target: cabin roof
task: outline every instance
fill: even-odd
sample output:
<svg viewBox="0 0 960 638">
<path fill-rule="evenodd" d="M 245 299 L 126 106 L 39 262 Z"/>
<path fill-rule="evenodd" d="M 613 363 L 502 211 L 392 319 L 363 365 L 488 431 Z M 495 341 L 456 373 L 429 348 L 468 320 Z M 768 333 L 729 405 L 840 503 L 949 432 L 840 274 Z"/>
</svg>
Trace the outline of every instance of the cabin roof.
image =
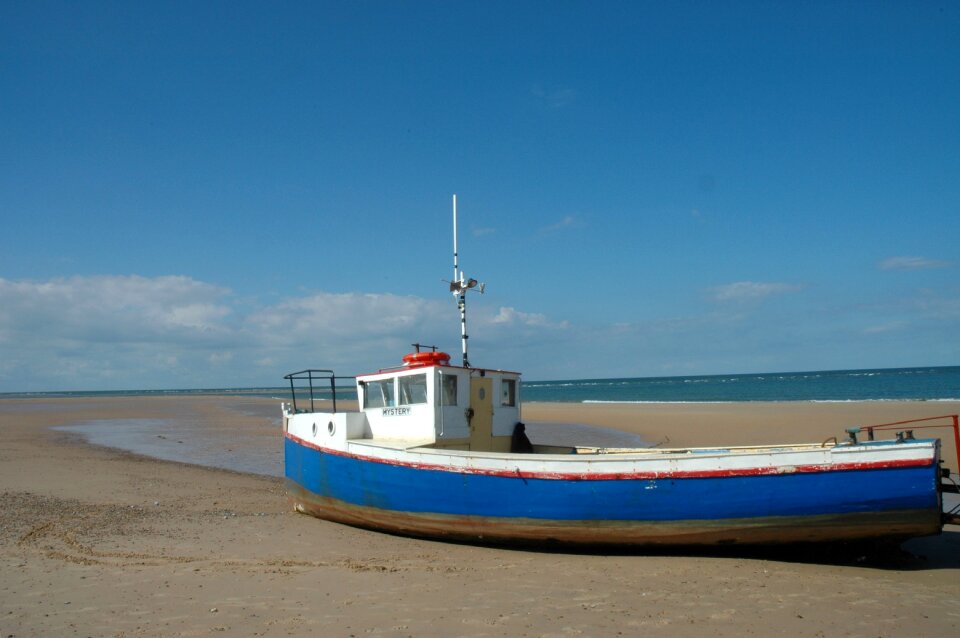
<svg viewBox="0 0 960 638">
<path fill-rule="evenodd" d="M 521 376 L 520 372 L 497 369 L 434 364 L 427 365 L 415 365 L 411 366 L 403 365 L 380 369 L 376 372 L 355 375 L 357 379 L 390 374 L 395 374 L 405 372 L 426 370 L 433 368 L 442 368 L 460 370 L 475 371 L 484 374 L 510 375 Z"/>
</svg>

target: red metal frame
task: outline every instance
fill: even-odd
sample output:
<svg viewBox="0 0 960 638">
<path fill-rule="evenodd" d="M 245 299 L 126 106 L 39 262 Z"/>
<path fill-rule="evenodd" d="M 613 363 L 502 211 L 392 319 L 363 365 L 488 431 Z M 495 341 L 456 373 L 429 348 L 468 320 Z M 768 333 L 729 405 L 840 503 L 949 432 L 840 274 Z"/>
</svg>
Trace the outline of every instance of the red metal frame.
<svg viewBox="0 0 960 638">
<path fill-rule="evenodd" d="M 960 415 L 954 414 L 922 418 L 896 422 L 866 426 L 861 426 L 860 430 L 868 432 L 868 438 L 873 439 L 873 430 L 881 430 L 892 429 L 898 426 L 916 423 L 946 419 L 951 419 L 953 424 L 943 424 L 923 425 L 917 426 L 912 429 L 952 427 L 954 435 L 955 452 L 960 459 Z"/>
</svg>

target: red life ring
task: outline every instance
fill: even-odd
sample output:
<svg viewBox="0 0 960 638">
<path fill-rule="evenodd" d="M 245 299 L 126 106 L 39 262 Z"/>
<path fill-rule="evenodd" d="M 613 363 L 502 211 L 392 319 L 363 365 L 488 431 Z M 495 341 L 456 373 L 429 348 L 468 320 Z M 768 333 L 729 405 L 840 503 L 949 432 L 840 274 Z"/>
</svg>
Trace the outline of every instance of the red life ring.
<svg viewBox="0 0 960 638">
<path fill-rule="evenodd" d="M 437 351 L 430 351 L 428 352 L 420 352 L 410 353 L 403 356 L 404 365 L 411 366 L 448 365 L 450 360 L 450 355 L 446 353 Z"/>
</svg>

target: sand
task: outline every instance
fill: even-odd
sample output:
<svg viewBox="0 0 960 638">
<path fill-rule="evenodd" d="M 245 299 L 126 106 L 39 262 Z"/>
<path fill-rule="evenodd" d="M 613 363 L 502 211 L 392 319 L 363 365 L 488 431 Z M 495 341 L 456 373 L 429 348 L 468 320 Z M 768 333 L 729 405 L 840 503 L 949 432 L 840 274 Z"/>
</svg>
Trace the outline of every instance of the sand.
<svg viewBox="0 0 960 638">
<path fill-rule="evenodd" d="M 228 446 L 240 429 L 272 446 L 280 435 L 270 420 L 242 414 L 228 399 L 173 397 L 0 401 L 0 636 L 310 636 L 520 636 L 623 635 L 952 636 L 960 631 L 960 528 L 949 526 L 941 536 L 908 541 L 901 550 L 827 552 L 822 549 L 586 553 L 536 551 L 449 544 L 393 536 L 341 526 L 291 512 L 279 479 L 156 460 L 85 444 L 78 436 L 49 428 L 91 419 L 190 418 L 220 431 Z M 960 411 L 957 403 L 805 404 L 642 405 L 638 406 L 531 404 L 524 407 L 524 419 L 620 426 L 670 446 L 823 440 L 849 426 Z"/>
</svg>

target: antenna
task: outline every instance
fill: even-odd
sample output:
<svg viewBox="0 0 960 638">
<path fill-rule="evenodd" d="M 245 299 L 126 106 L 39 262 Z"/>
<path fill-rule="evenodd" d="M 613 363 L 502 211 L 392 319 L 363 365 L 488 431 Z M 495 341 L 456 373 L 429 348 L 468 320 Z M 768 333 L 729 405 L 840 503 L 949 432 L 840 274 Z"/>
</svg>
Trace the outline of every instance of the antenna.
<svg viewBox="0 0 960 638">
<path fill-rule="evenodd" d="M 481 294 L 485 291 L 485 284 L 479 284 L 476 279 L 467 279 L 459 268 L 458 259 L 457 234 L 457 197 L 455 193 L 452 198 L 453 208 L 453 243 L 454 265 L 454 279 L 450 283 L 450 290 L 457 299 L 461 320 L 462 359 L 464 368 L 470 368 L 467 342 L 468 338 L 466 324 L 466 291 L 478 287 Z"/>
<path fill-rule="evenodd" d="M 453 247 L 454 269 L 454 275 L 453 282 L 457 282 L 460 280 L 460 276 L 458 266 L 458 248 L 457 241 L 458 237 L 457 224 L 457 197 L 454 193 L 452 197 L 453 215 Z M 452 286 L 450 290 L 454 290 Z"/>
</svg>

